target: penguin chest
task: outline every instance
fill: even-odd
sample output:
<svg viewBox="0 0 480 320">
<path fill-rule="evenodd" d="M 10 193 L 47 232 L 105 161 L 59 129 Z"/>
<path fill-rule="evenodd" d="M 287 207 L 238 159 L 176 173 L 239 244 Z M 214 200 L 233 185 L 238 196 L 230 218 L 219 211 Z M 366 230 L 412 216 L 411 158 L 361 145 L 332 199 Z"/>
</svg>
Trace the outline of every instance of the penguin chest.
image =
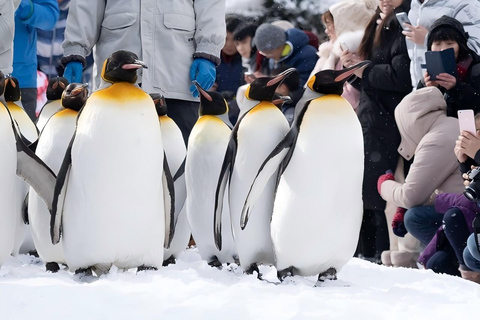
<svg viewBox="0 0 480 320">
<path fill-rule="evenodd" d="M 103 252 L 97 252 L 99 257 L 106 251 L 138 252 L 134 245 L 143 248 L 150 243 L 155 243 L 161 249 L 164 231 L 162 172 L 163 168 L 163 150 L 160 126 L 153 102 L 149 96 L 138 89 L 132 91 L 131 86 L 126 85 L 116 91 L 101 90 L 91 95 L 78 119 L 76 135 L 71 150 L 72 161 L 64 209 L 64 246 L 71 248 L 72 239 L 81 239 L 96 247 L 96 242 L 102 242 Z M 115 258 L 109 255 L 110 260 Z M 83 249 L 75 247 L 78 251 Z"/>
<path fill-rule="evenodd" d="M 15 139 L 9 114 L 4 106 L 0 104 L 0 245 L 0 264 L 9 256 L 13 248 L 15 227 L 16 185 L 17 181 L 16 170 L 16 150 Z"/>
<path fill-rule="evenodd" d="M 272 238 L 278 250 L 283 251 L 284 256 L 291 255 L 294 259 L 306 261 L 297 246 L 311 246 L 317 254 L 317 260 L 330 259 L 336 255 L 335 251 L 352 253 L 353 239 L 357 239 L 361 221 L 363 168 L 363 139 L 360 124 L 350 105 L 342 97 L 326 96 L 312 101 L 305 113 L 299 131 L 298 137 L 292 157 L 280 180 L 276 196 L 272 221 Z M 343 239 L 338 241 L 343 249 L 333 244 L 331 239 Z M 327 243 L 330 245 L 321 247 L 318 243 Z"/>
</svg>

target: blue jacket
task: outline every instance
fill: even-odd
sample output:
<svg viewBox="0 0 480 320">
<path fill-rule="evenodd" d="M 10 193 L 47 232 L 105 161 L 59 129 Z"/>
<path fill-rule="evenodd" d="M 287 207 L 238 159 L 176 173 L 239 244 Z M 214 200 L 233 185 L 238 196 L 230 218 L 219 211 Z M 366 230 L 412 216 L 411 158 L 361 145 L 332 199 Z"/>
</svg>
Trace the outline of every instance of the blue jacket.
<svg viewBox="0 0 480 320">
<path fill-rule="evenodd" d="M 239 86 L 244 85 L 243 73 L 243 69 L 241 56 L 238 53 L 233 56 L 227 57 L 222 51 L 221 56 L 221 61 L 220 65 L 216 69 L 216 82 L 218 86 L 216 90 L 221 93 L 227 91 L 229 91 L 235 94 Z"/>
<path fill-rule="evenodd" d="M 16 11 L 15 18 L 14 58 L 13 63 L 13 76 L 17 78 L 21 88 L 37 88 L 37 35 L 36 28 L 44 30 L 48 30 L 54 28 L 56 22 L 59 16 L 59 10 L 57 0 L 31 0 L 33 7 L 31 14 L 25 18 L 21 20 L 20 8 Z"/>
<path fill-rule="evenodd" d="M 303 87 L 307 81 L 315 65 L 318 58 L 317 51 L 313 46 L 309 45 L 309 39 L 306 33 L 299 29 L 295 28 L 291 28 L 286 31 L 286 37 L 287 43 L 291 45 L 292 49 L 289 55 L 286 56 L 279 60 L 277 64 L 273 66 L 273 70 L 280 64 L 295 68 L 300 74 L 300 86 Z"/>
</svg>

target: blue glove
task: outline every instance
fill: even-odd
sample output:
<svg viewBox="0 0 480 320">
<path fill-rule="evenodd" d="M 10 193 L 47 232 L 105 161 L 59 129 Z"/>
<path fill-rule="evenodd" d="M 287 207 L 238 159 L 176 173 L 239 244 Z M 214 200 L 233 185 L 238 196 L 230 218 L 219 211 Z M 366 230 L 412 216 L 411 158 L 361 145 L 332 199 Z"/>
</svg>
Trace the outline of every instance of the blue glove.
<svg viewBox="0 0 480 320">
<path fill-rule="evenodd" d="M 195 58 L 191 65 L 190 72 L 190 81 L 196 80 L 200 85 L 203 89 L 208 90 L 212 87 L 215 81 L 216 77 L 215 63 L 203 58 Z M 199 92 L 193 83 L 190 87 L 190 91 L 191 91 L 194 97 L 199 97 Z"/>
<path fill-rule="evenodd" d="M 31 17 L 33 14 L 34 9 L 33 4 L 31 0 L 22 0 L 17 9 L 16 12 L 18 16 L 21 20 L 25 20 Z"/>
<path fill-rule="evenodd" d="M 66 64 L 64 72 L 63 77 L 67 79 L 69 83 L 82 83 L 83 64 L 81 62 L 75 61 L 71 61 Z"/>
</svg>

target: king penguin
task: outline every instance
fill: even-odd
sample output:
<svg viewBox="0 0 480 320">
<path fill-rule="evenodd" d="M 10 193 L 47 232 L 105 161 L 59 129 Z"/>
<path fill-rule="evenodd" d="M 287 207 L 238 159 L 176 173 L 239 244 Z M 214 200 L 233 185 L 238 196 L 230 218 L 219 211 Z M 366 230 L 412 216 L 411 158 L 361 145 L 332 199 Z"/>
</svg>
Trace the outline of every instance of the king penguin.
<svg viewBox="0 0 480 320">
<path fill-rule="evenodd" d="M 27 147 L 27 140 L 22 135 L 16 121 L 12 117 L 8 109 L 2 102 L 0 105 L 0 218 L 0 266 L 12 252 L 14 247 L 16 225 L 18 217 L 15 213 L 18 202 L 17 192 L 18 176 L 27 181 L 39 194 L 43 201 L 47 203 L 49 208 L 51 208 L 56 177 L 55 175 L 34 152 Z M 3 95 L 5 88 L 5 78 L 2 72 L 0 72 L 0 94 Z"/>
<path fill-rule="evenodd" d="M 198 83 L 194 82 L 200 94 L 200 100 L 199 117 L 192 130 L 188 142 L 185 170 L 185 175 L 187 191 L 187 197 L 186 201 L 188 221 L 196 244 L 201 257 L 211 266 L 220 267 L 222 263 L 234 262 L 237 256 L 231 228 L 224 228 L 222 232 L 223 246 L 221 251 L 216 248 L 214 241 L 214 233 L 213 226 L 215 199 L 215 191 L 223 160 L 227 147 L 231 130 L 228 119 L 228 105 L 219 93 L 212 91 L 205 91 Z M 230 215 L 228 207 L 228 191 L 220 201 L 224 212 L 221 222 L 225 225 L 230 226 Z"/>
<path fill-rule="evenodd" d="M 133 52 L 121 50 L 113 53 L 104 63 L 101 74 L 103 81 L 110 83 L 90 96 L 78 116 L 76 130 L 68 148 L 58 175 L 52 211 L 51 234 L 53 243 L 57 244 L 62 233 L 65 259 L 70 270 L 75 270 L 77 278 L 90 277 L 94 271 L 97 276 L 108 272 L 113 264 L 121 270 L 137 267 L 141 269 L 161 267 L 163 262 L 163 243 L 169 244 L 167 240 L 171 240 L 173 230 L 165 231 L 165 211 L 169 212 L 168 221 L 173 220 L 174 200 L 173 182 L 169 171 L 165 169 L 163 144 L 160 126 L 153 101 L 149 95 L 135 85 L 138 69 L 146 66 Z"/>
<path fill-rule="evenodd" d="M 18 125 L 22 136 L 26 139 L 25 142 L 33 151 L 35 147 L 38 137 L 38 130 L 28 115 L 21 106 L 20 98 L 20 89 L 18 80 L 14 77 L 8 75 L 5 80 L 5 89 L 4 96 L 8 110 Z M 19 253 L 32 253 L 36 250 L 32 239 L 30 228 L 28 224 L 28 217 L 27 213 L 28 199 L 27 197 L 29 188 L 27 183 L 18 176 L 17 191 L 17 199 L 16 216 L 17 216 L 15 244 L 12 252 L 13 256 Z"/>
<path fill-rule="evenodd" d="M 230 230 L 230 226 L 222 226 L 222 201 L 227 183 L 229 187 L 229 205 L 233 232 L 241 266 L 249 274 L 256 270 L 259 277 L 258 264 L 267 264 L 272 265 L 274 261 L 273 248 L 270 236 L 270 223 L 273 207 L 273 196 L 275 180 L 272 176 L 256 204 L 254 217 L 246 229 L 240 229 L 240 219 L 243 206 L 250 187 L 261 165 L 272 149 L 285 137 L 290 127 L 286 118 L 280 109 L 273 102 L 275 95 L 275 91 L 285 78 L 296 69 L 291 68 L 274 77 L 257 78 L 246 89 L 244 102 L 242 107 L 245 111 L 239 119 L 232 131 L 224 159 L 216 192 L 215 231 L 215 239 L 218 249 L 222 248 L 221 229 L 226 228 Z"/>
<path fill-rule="evenodd" d="M 58 173 L 68 146 L 75 131 L 78 112 L 84 105 L 88 97 L 87 84 L 72 83 L 67 86 L 63 92 L 61 100 L 62 102 L 62 110 L 55 113 L 48 119 L 40 135 L 36 149 L 36 154 L 56 173 Z M 50 234 L 50 222 L 51 218 L 50 213 L 45 204 L 31 187 L 29 194 L 28 207 L 30 225 L 34 243 L 41 260 L 45 262 L 47 271 L 56 272 L 59 270 L 59 263 L 65 264 L 62 241 L 55 245 L 52 244 Z"/>
<path fill-rule="evenodd" d="M 365 61 L 346 69 L 322 71 L 311 77 L 307 83 L 306 101 L 305 105 L 297 105 L 298 112 L 291 129 L 282 141 L 276 146 L 263 163 L 251 187 L 242 212 L 241 227 L 245 228 L 255 204 L 270 177 L 277 172 L 277 183 L 271 225 L 271 234 L 275 255 L 275 263 L 279 279 L 283 280 L 286 276 L 295 275 L 307 276 L 318 275 L 318 280 L 322 282 L 325 278 L 336 279 L 336 274 L 353 255 L 357 244 L 362 217 L 363 147 L 363 138 L 361 126 L 351 105 L 341 96 L 344 82 L 358 69 L 366 66 L 369 62 Z"/>
<path fill-rule="evenodd" d="M 56 77 L 49 80 L 46 93 L 47 101 L 41 110 L 38 116 L 36 123 L 37 128 L 41 132 L 46 123 L 51 116 L 64 108 L 61 100 L 63 92 L 69 83 L 67 79 L 62 77 Z"/>
<path fill-rule="evenodd" d="M 155 104 L 159 121 L 160 121 L 162 135 L 166 159 L 174 181 L 175 201 L 174 236 L 171 243 L 170 248 L 164 248 L 164 260 L 163 265 L 166 266 L 175 262 L 179 254 L 185 250 L 189 242 L 191 233 L 186 214 L 186 208 L 185 203 L 186 197 L 185 172 L 186 148 L 181 131 L 174 121 L 167 115 L 168 107 L 164 97 L 159 94 L 150 94 Z"/>
</svg>

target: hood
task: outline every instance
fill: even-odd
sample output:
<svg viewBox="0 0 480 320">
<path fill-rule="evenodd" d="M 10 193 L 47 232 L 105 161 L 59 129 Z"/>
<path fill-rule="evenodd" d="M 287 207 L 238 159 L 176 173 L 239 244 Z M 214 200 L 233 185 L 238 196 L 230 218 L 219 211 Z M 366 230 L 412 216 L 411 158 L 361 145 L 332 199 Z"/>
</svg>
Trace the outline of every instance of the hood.
<svg viewBox="0 0 480 320">
<path fill-rule="evenodd" d="M 286 36 L 286 40 L 290 42 L 292 44 L 293 48 L 295 51 L 309 44 L 309 39 L 306 33 L 299 29 L 295 28 L 294 28 L 286 31 L 285 30 Z"/>
<path fill-rule="evenodd" d="M 438 19 L 433 23 L 429 33 L 428 32 L 427 39 L 427 46 L 428 50 L 431 50 L 431 48 L 433 41 L 431 38 L 431 36 L 436 29 L 444 27 L 453 29 L 454 30 L 458 33 L 465 42 L 466 43 L 469 37 L 468 33 L 466 32 L 465 31 L 463 26 L 461 22 L 454 18 L 444 15 Z"/>
<path fill-rule="evenodd" d="M 395 110 L 395 117 L 398 128 L 401 135 L 401 142 L 397 152 L 409 161 L 413 156 L 418 145 L 422 138 L 428 133 L 439 116 L 446 117 L 446 103 L 442 94 L 438 88 L 434 87 L 425 87 L 409 94 L 399 103 Z"/>
</svg>

